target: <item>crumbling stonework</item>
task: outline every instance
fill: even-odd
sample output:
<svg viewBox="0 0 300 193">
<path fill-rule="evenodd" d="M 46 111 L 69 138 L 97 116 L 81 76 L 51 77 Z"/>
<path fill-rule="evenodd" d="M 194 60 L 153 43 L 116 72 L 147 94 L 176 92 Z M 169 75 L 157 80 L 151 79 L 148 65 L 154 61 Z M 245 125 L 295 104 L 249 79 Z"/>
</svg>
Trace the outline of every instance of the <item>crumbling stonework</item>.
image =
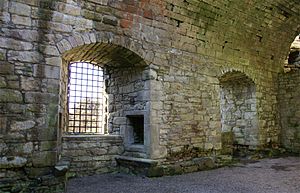
<svg viewBox="0 0 300 193">
<path fill-rule="evenodd" d="M 121 137 L 117 136 L 107 135 L 108 136 L 102 135 L 104 136 L 65 136 L 63 139 L 63 158 L 70 162 L 70 166 L 69 175 L 79 176 L 88 175 L 99 173 L 105 173 L 109 172 L 116 171 L 116 162 L 115 157 L 121 154 L 124 150 Z"/>
<path fill-rule="evenodd" d="M 300 81 L 299 76 L 300 52 L 300 40 L 298 35 L 295 39 L 291 46 L 290 53 L 288 59 L 288 65 L 284 66 L 289 70 L 286 70 L 292 72 L 285 73 L 280 74 L 279 79 L 279 103 L 281 111 L 280 116 L 282 130 L 281 135 L 281 142 L 284 147 L 290 151 L 295 152 L 300 152 L 300 139 L 299 104 L 298 106 L 299 100 L 299 85 Z"/>
<path fill-rule="evenodd" d="M 240 73 L 236 72 L 232 72 L 224 75 L 220 80 L 221 84 L 221 105 L 221 113 L 222 133 L 228 134 L 232 133 L 233 137 L 231 145 L 238 145 L 247 146 L 253 149 L 257 146 L 258 142 L 257 135 L 258 137 L 258 130 L 257 109 L 256 98 L 255 85 L 252 80 L 251 80 L 244 75 Z"/>
<path fill-rule="evenodd" d="M 281 113 L 280 115 L 281 121 L 282 132 L 281 133 L 281 141 L 284 147 L 290 151 L 295 152 L 300 152 L 300 137 L 299 102 L 299 90 L 300 76 L 299 70 L 295 72 L 291 72 L 281 75 L 279 79 L 279 97 Z"/>
<path fill-rule="evenodd" d="M 129 157 L 140 157 L 157 162 L 157 166 L 163 169 L 165 174 L 194 171 L 213 167 L 222 154 L 221 88 L 220 77 L 229 72 L 236 71 L 246 75 L 255 85 L 256 116 L 257 122 L 255 148 L 260 149 L 271 142 L 275 146 L 281 143 L 290 144 L 291 134 L 281 134 L 282 128 L 286 128 L 284 118 L 279 112 L 289 104 L 279 101 L 278 77 L 282 78 L 281 85 L 285 87 L 290 78 L 281 76 L 285 59 L 291 43 L 299 32 L 299 19 L 300 5 L 296 0 L 254 1 L 222 1 L 208 0 L 204 1 L 184 0 L 126 0 L 122 1 L 106 0 L 30 0 L 0 0 L 0 7 L 0 190 L 6 192 L 61 192 L 64 187 L 66 166 L 62 164 L 76 144 L 86 146 L 78 151 L 87 151 L 82 155 L 69 159 L 72 171 L 78 171 L 78 175 L 93 174 L 92 170 L 80 173 L 75 167 L 84 162 L 84 167 L 91 167 L 96 171 L 107 171 L 116 164 L 113 159 L 118 154 Z M 107 132 L 115 139 L 103 145 L 106 138 L 102 136 L 87 142 L 81 138 L 64 137 L 64 130 L 67 124 L 67 109 L 68 63 L 78 61 L 91 62 L 106 68 L 109 118 Z M 130 142 L 130 117 L 144 116 L 144 143 L 137 145 Z M 95 155 L 101 157 L 103 152 L 118 149 L 113 153 L 108 153 L 104 163 L 94 162 L 92 149 L 101 148 Z M 295 100 L 289 98 L 286 102 Z"/>
</svg>

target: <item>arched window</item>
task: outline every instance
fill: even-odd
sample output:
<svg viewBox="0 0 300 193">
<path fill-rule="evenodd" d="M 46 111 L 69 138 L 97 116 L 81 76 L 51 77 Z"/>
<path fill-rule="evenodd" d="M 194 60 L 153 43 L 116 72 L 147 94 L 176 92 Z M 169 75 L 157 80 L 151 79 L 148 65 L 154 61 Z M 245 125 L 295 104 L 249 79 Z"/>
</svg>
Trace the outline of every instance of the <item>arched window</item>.
<svg viewBox="0 0 300 193">
<path fill-rule="evenodd" d="M 106 126 L 106 101 L 104 89 L 103 69 L 96 65 L 90 63 L 82 62 L 75 62 L 69 64 L 69 70 L 68 93 L 68 122 L 67 129 L 66 133 L 71 134 L 104 134 Z"/>
<path fill-rule="evenodd" d="M 286 61 L 285 66 L 285 72 L 287 72 L 299 69 L 300 67 L 300 33 L 294 40 L 291 45 L 289 54 Z"/>
</svg>

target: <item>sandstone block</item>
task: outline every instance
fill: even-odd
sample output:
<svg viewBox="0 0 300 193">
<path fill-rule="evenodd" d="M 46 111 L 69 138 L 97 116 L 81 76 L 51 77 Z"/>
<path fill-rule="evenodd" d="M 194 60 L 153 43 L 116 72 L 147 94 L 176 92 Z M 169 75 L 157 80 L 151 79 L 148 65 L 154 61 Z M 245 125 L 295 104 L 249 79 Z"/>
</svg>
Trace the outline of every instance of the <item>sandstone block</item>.
<svg viewBox="0 0 300 193">
<path fill-rule="evenodd" d="M 21 89 L 27 91 L 34 91 L 40 89 L 41 84 L 40 80 L 35 79 L 32 77 L 28 77 L 22 76 L 21 79 Z"/>
<path fill-rule="evenodd" d="M 49 58 L 45 58 L 46 63 L 47 65 L 56 66 L 60 66 L 62 62 L 62 59 L 59 57 L 51 57 Z"/>
<path fill-rule="evenodd" d="M 56 148 L 57 142 L 55 141 L 42 141 L 40 144 L 40 149 L 41 151 L 45 151 L 54 150 Z"/>
<path fill-rule="evenodd" d="M 50 56 L 60 56 L 60 54 L 56 46 L 46 45 L 42 45 L 44 46 L 40 46 L 40 50 L 41 52 Z"/>
<path fill-rule="evenodd" d="M 0 77 L 0 88 L 3 88 L 7 86 L 7 85 L 6 81 L 4 77 Z"/>
<path fill-rule="evenodd" d="M 32 153 L 33 151 L 33 143 L 31 142 L 27 142 L 29 143 L 25 143 L 23 147 L 23 152 L 26 153 Z"/>
<path fill-rule="evenodd" d="M 0 102 L 8 103 L 9 102 L 14 102 L 19 103 L 23 101 L 23 97 L 20 91 L 8 89 L 0 89 Z"/>
<path fill-rule="evenodd" d="M 60 52 L 60 53 L 64 53 L 64 52 L 72 49 L 72 47 L 70 43 L 71 42 L 69 42 L 65 39 L 64 39 L 57 44 L 58 46 L 58 48 Z"/>
<path fill-rule="evenodd" d="M 13 49 L 14 50 L 29 50 L 33 49 L 33 47 L 32 43 L 20 41 L 21 40 L 14 40 L 16 39 L 8 38 L 0 37 L 0 47 L 5 48 Z"/>
<path fill-rule="evenodd" d="M 27 164 L 27 159 L 22 157 L 17 156 L 15 157 L 0 157 L 0 169 L 3 168 L 17 168 L 25 166 L 26 162 Z"/>
<path fill-rule="evenodd" d="M 50 28 L 57 32 L 67 32 L 65 33 L 69 32 L 72 32 L 73 28 L 71 25 L 68 25 L 60 23 L 50 22 Z"/>
<path fill-rule="evenodd" d="M 10 129 L 12 131 L 16 131 L 27 130 L 33 128 L 35 125 L 35 121 L 29 120 L 25 121 L 16 121 L 11 124 Z"/>
<path fill-rule="evenodd" d="M 117 26 L 118 22 L 116 17 L 107 15 L 105 16 L 103 16 L 103 23 L 106 24 L 114 26 Z"/>
<path fill-rule="evenodd" d="M 1 71 L 0 69 L 0 74 L 13 74 L 14 70 L 14 65 L 9 63 L 0 63 L 0 67 Z"/>
<path fill-rule="evenodd" d="M 30 17 L 25 17 L 17 15 L 12 15 L 12 21 L 14 24 L 21 25 L 30 26 L 32 25 L 32 21 Z"/>
<path fill-rule="evenodd" d="M 4 143 L 0 142 L 0 153 L 1 155 L 5 155 L 5 154 L 8 150 L 8 148 L 6 144 L 7 143 Z"/>
<path fill-rule="evenodd" d="M 113 146 L 109 148 L 108 153 L 109 154 L 120 155 L 124 150 L 125 149 L 121 146 Z"/>
<path fill-rule="evenodd" d="M 25 102 L 28 103 L 35 103 L 35 104 L 39 103 L 39 104 L 43 103 L 45 104 L 54 103 L 58 101 L 58 96 L 54 94 L 47 93 L 35 92 L 29 92 L 25 93 Z"/>
<path fill-rule="evenodd" d="M 35 77 L 41 77 L 46 78 L 59 79 L 60 75 L 60 68 L 58 66 L 54 66 L 44 65 L 37 64 L 35 65 L 34 66 L 34 70 L 33 70 L 34 72 L 33 73 Z"/>
<path fill-rule="evenodd" d="M 8 54 L 8 59 L 14 61 L 27 62 L 34 63 L 38 63 L 40 62 L 42 57 L 41 56 L 38 52 L 30 51 L 9 51 Z"/>
<path fill-rule="evenodd" d="M 15 2 L 11 2 L 11 5 L 9 9 L 9 12 L 15 14 L 23 16 L 30 16 L 31 12 L 31 7 L 28 5 L 21 3 Z"/>
<path fill-rule="evenodd" d="M 61 12 L 71 15 L 75 16 L 79 16 L 81 11 L 81 8 L 80 7 L 69 4 L 61 3 L 57 3 L 58 7 L 58 10 Z"/>
<path fill-rule="evenodd" d="M 118 125 L 125 124 L 126 124 L 127 120 L 126 117 L 114 117 L 113 122 L 113 123 Z"/>
<path fill-rule="evenodd" d="M 50 166 L 54 166 L 56 162 L 56 152 L 52 151 L 44 151 L 40 152 L 37 152 L 33 153 L 32 160 L 34 168 L 35 167 L 41 167 Z"/>
</svg>

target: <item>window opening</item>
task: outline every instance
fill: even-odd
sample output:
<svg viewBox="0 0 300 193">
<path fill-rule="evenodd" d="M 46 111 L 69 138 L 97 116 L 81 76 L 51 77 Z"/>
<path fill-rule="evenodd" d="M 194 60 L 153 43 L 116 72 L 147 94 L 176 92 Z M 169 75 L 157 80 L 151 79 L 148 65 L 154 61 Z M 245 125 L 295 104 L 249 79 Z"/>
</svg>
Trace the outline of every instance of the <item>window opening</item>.
<svg viewBox="0 0 300 193">
<path fill-rule="evenodd" d="M 96 65 L 89 63 L 81 62 L 69 63 L 69 71 L 68 94 L 68 121 L 67 134 L 104 134 L 104 130 L 106 121 L 105 108 L 104 86 L 103 69 Z"/>
<path fill-rule="evenodd" d="M 290 47 L 290 51 L 286 61 L 285 64 L 285 72 L 294 71 L 299 69 L 300 67 L 300 33 L 294 40 Z"/>
</svg>

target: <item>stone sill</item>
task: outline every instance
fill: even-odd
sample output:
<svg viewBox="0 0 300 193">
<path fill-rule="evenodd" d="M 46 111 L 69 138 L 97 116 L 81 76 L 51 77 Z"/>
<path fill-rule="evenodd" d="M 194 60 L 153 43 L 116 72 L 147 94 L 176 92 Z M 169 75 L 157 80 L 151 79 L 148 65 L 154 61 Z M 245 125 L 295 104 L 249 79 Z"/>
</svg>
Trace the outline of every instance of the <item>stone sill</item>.
<svg viewBox="0 0 300 193">
<path fill-rule="evenodd" d="M 141 144 L 129 144 L 131 145 L 126 145 L 125 148 L 126 151 L 140 152 L 144 153 L 145 151 L 145 146 Z"/>
<path fill-rule="evenodd" d="M 150 166 L 156 166 L 158 163 L 158 161 L 150 159 L 140 158 L 131 157 L 127 156 L 118 156 L 115 158 L 118 162 L 122 161 L 141 163 L 148 164 Z"/>
<path fill-rule="evenodd" d="M 117 142 L 121 142 L 123 141 L 121 135 L 106 135 L 101 134 L 97 135 L 65 135 L 61 138 L 63 138 L 63 141 L 91 141 L 98 142 L 96 141 L 103 142 L 108 142 L 112 141 Z"/>
</svg>

